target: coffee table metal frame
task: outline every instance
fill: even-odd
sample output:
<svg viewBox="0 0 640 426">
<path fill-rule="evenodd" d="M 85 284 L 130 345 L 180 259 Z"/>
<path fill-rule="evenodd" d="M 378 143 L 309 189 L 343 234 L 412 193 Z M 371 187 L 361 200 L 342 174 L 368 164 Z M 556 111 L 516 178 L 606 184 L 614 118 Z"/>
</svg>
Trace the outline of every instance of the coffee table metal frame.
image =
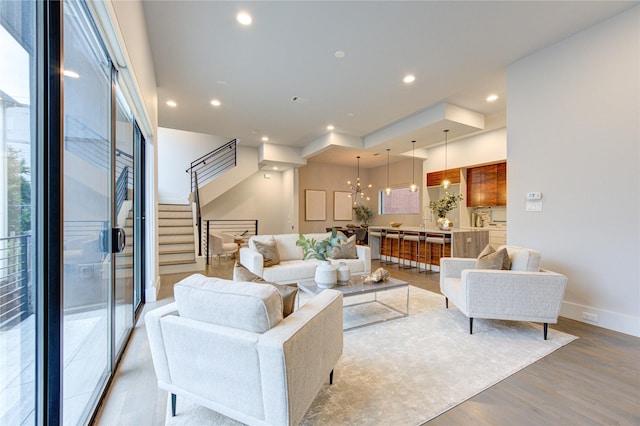
<svg viewBox="0 0 640 426">
<path fill-rule="evenodd" d="M 397 313 L 397 316 L 381 319 L 350 327 L 343 329 L 346 331 L 383 322 L 395 319 L 406 317 L 409 315 L 409 283 L 405 281 L 390 277 L 385 281 L 376 283 L 372 282 L 366 282 L 360 277 L 354 277 L 345 285 L 339 284 L 331 288 L 342 292 L 344 298 L 358 295 L 374 293 L 374 299 L 348 305 L 343 305 L 344 308 L 371 303 L 378 303 Z M 377 299 L 377 293 L 400 288 L 406 288 L 406 308 L 405 313 Z M 325 289 L 318 287 L 313 279 L 303 281 L 297 284 L 299 289 L 309 295 L 314 296 L 318 294 Z M 298 297 L 298 307 L 299 305 L 299 295 Z"/>
</svg>

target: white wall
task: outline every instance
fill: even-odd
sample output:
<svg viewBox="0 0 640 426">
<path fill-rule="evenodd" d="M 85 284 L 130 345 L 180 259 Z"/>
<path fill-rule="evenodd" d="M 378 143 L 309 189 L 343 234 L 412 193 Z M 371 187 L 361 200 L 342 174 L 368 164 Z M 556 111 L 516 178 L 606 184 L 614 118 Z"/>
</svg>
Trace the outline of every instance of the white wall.
<svg viewBox="0 0 640 426">
<path fill-rule="evenodd" d="M 544 267 L 566 274 L 569 280 L 561 315 L 581 321 L 583 311 L 599 315 L 598 325 L 640 337 L 640 124 L 640 6 L 626 12 L 518 61 L 508 68 L 508 243 L 539 249 L 542 253 Z M 529 191 L 542 191 L 543 209 L 541 213 L 525 211 L 525 193 Z"/>
<path fill-rule="evenodd" d="M 188 198 L 190 191 L 190 174 L 185 172 L 189 167 L 192 161 L 229 142 L 227 139 L 217 136 L 159 127 L 158 132 L 158 191 L 159 203 L 188 204 Z"/>
<path fill-rule="evenodd" d="M 447 169 L 473 166 L 488 163 L 493 163 L 505 160 L 507 155 L 506 148 L 506 128 L 502 128 L 493 131 L 484 133 L 447 143 Z M 444 170 L 445 166 L 444 162 L 445 154 L 444 144 L 426 150 L 428 157 L 425 163 L 425 173 Z"/>
<path fill-rule="evenodd" d="M 275 234 L 296 232 L 286 227 L 286 218 L 292 209 L 288 203 L 291 198 L 291 194 L 286 194 L 283 188 L 288 185 L 283 177 L 283 173 L 259 171 L 220 196 L 213 202 L 202 208 L 203 219 L 258 219 L 258 230 L 260 234 Z M 270 175 L 269 179 L 265 178 L 265 174 Z"/>
<path fill-rule="evenodd" d="M 458 168 L 464 168 L 503 161 L 507 158 L 507 131 L 505 127 L 496 130 L 453 141 L 447 144 L 447 169 Z M 466 208 L 466 196 L 467 190 L 465 173 L 463 169 L 460 185 L 454 185 L 453 190 L 447 191 L 440 188 L 431 188 L 423 187 L 423 213 L 426 227 L 432 227 L 436 226 L 437 217 L 430 212 L 429 205 L 430 201 L 434 201 L 444 196 L 444 192 L 460 193 L 464 197 L 459 206 L 447 217 L 454 221 L 454 226 L 466 227 L 471 226 L 471 216 L 472 208 Z M 425 177 L 421 185 L 426 185 L 426 173 L 443 170 L 445 169 L 445 148 L 443 144 L 427 150 L 428 159 L 424 161 Z M 509 175 L 507 181 L 509 185 Z"/>
</svg>

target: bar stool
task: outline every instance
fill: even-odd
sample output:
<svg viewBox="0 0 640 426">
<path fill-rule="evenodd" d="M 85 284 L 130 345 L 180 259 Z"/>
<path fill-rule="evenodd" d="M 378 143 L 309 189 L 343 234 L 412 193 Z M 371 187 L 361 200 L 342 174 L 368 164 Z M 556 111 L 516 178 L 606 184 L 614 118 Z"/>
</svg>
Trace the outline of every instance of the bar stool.
<svg viewBox="0 0 640 426">
<path fill-rule="evenodd" d="M 393 254 L 393 242 L 394 240 L 398 241 L 397 264 L 400 265 L 401 243 L 402 245 L 403 236 L 402 232 L 398 230 L 385 230 L 385 240 L 389 245 L 389 261 L 384 263 L 393 263 L 391 259 Z"/>
<path fill-rule="evenodd" d="M 420 241 L 424 239 L 424 236 L 421 236 L 421 233 L 417 231 L 404 231 L 403 242 L 406 241 L 410 243 L 412 248 L 415 242 L 416 252 L 416 266 L 412 266 L 411 261 L 412 263 L 411 254 L 411 247 L 409 253 L 409 264 L 410 265 L 406 266 L 403 261 L 403 267 L 406 269 L 410 269 L 416 267 L 420 270 Z M 404 243 L 403 248 L 404 250 Z"/>
<path fill-rule="evenodd" d="M 451 237 L 447 238 L 447 234 L 443 234 L 429 235 L 427 233 L 425 240 L 425 245 L 428 250 L 429 271 L 432 272 L 432 266 L 431 262 L 432 252 L 431 250 L 432 244 L 438 245 L 438 259 L 444 257 L 445 247 L 446 244 L 451 242 Z M 425 273 L 426 271 L 426 264 L 425 266 Z"/>
</svg>

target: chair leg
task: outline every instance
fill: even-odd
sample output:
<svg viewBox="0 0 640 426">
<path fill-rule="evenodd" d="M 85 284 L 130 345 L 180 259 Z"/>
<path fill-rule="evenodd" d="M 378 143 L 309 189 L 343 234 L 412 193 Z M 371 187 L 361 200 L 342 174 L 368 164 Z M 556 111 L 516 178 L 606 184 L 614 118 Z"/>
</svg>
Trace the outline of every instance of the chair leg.
<svg viewBox="0 0 640 426">
<path fill-rule="evenodd" d="M 544 323 L 543 326 L 543 330 L 544 340 L 547 340 L 548 328 L 548 323 Z"/>
<path fill-rule="evenodd" d="M 330 373 L 330 378 L 329 376 L 330 381 L 329 382 L 331 386 L 333 383 L 333 372 L 334 374 L 333 368 Z"/>
<path fill-rule="evenodd" d="M 449 306 L 448 300 L 448 297 L 445 297 L 445 304 L 447 310 Z"/>
<path fill-rule="evenodd" d="M 469 318 L 469 328 L 470 334 L 473 334 L 473 318 Z"/>
<path fill-rule="evenodd" d="M 175 417 L 176 413 L 176 395 L 172 393 L 171 396 L 171 413 L 172 417 Z"/>
</svg>

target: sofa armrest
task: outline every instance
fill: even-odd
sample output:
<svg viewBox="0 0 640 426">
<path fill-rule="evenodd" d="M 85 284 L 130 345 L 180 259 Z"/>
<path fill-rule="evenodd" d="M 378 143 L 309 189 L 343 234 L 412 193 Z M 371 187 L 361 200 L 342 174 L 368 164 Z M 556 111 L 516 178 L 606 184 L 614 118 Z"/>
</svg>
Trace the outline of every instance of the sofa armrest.
<svg viewBox="0 0 640 426">
<path fill-rule="evenodd" d="M 567 280 L 566 276 L 550 271 L 542 270 L 538 272 L 532 272 L 501 270 L 483 270 L 467 269 L 462 272 L 461 279 L 462 291 L 466 298 L 469 317 L 486 317 L 517 320 L 547 322 L 556 323 L 566 287 Z"/>
<path fill-rule="evenodd" d="M 468 269 L 474 268 L 477 259 L 473 258 L 442 257 L 440 260 L 440 278 L 441 282 L 446 278 L 460 278 L 463 270 Z"/>
<path fill-rule="evenodd" d="M 335 290 L 325 290 L 260 337 L 258 344 L 262 378 L 262 389 L 265 400 L 265 419 L 267 424 L 297 424 L 301 420 L 324 383 L 326 383 L 343 350 L 343 320 L 342 293 Z M 288 392 L 283 392 L 282 387 L 288 387 Z M 288 413 L 282 410 L 288 406 Z"/>
<path fill-rule="evenodd" d="M 367 274 L 371 273 L 371 250 L 369 246 L 356 245 L 356 250 L 358 259 L 364 261 L 364 267 L 363 274 Z"/>
<path fill-rule="evenodd" d="M 157 377 L 159 382 L 171 383 L 168 362 L 164 346 L 164 337 L 162 331 L 160 320 L 164 317 L 171 315 L 178 315 L 178 311 L 177 304 L 174 302 L 148 312 L 145 316 L 145 327 L 147 332 L 153 364 L 156 372 Z"/>
<path fill-rule="evenodd" d="M 258 252 L 252 248 L 242 247 L 240 250 L 240 263 L 253 273 L 261 277 L 263 277 L 264 260 L 262 255 Z"/>
</svg>

